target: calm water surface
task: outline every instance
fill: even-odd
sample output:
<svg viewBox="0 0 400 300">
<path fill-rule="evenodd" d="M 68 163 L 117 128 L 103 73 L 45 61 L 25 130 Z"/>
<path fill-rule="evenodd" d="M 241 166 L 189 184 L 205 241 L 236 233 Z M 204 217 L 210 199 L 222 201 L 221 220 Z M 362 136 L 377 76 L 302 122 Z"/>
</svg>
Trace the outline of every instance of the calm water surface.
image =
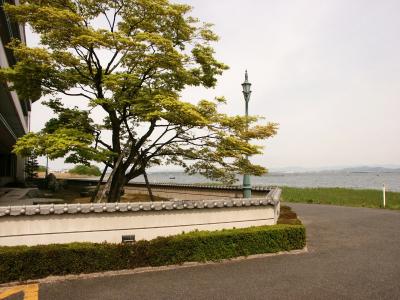
<svg viewBox="0 0 400 300">
<path fill-rule="evenodd" d="M 273 185 L 280 186 L 303 187 L 340 187 L 353 188 L 376 189 L 381 189 L 383 184 L 391 191 L 396 191 L 400 192 L 400 173 L 352 173 L 339 172 L 335 173 L 297 173 L 283 174 L 273 173 L 259 177 L 252 177 L 252 185 Z M 148 174 L 150 182 L 180 183 L 184 184 L 203 183 L 209 183 L 212 182 L 199 175 L 189 176 L 181 172 L 157 172 Z M 138 178 L 133 181 L 138 181 L 143 182 L 144 178 Z M 237 184 L 241 184 L 239 180 Z"/>
</svg>

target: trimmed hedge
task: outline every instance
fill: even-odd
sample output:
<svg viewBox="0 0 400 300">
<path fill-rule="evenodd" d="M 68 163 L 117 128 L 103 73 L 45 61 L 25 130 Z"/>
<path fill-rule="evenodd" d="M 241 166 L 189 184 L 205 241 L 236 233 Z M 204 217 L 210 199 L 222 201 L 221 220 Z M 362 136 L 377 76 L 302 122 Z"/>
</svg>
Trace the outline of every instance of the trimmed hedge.
<svg viewBox="0 0 400 300">
<path fill-rule="evenodd" d="M 150 241 L 139 241 L 133 244 L 87 243 L 53 244 L 52 245 L 0 247 L 0 283 L 13 281 L 43 278 L 50 275 L 61 275 L 87 273 L 126 269 L 132 269 L 140 267 L 179 264 L 186 262 L 194 262 L 215 261 L 254 254 L 271 253 L 296 249 L 302 249 L 306 242 L 304 225 L 275 225 L 216 231 L 196 231 L 168 237 L 159 237 Z"/>
</svg>

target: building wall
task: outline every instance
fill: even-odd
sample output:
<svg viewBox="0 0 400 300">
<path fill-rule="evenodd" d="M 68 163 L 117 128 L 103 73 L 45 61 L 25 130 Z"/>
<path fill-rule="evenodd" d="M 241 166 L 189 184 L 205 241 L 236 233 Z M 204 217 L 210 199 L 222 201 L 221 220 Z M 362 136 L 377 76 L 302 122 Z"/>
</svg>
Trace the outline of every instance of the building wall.
<svg viewBox="0 0 400 300">
<path fill-rule="evenodd" d="M 4 185 L 13 181 L 24 181 L 24 168 L 25 162 L 24 158 L 15 156 L 11 151 L 17 139 L 25 134 L 29 131 L 29 124 L 31 99 L 20 99 L 15 91 L 8 91 L 9 86 L 4 83 L 0 85 L 0 186 Z M 2 6 L 0 6 L 0 68 L 6 68 L 11 67 L 17 62 L 11 50 L 6 48 L 6 45 L 14 38 L 20 39 L 25 44 L 25 33 L 23 25 L 12 22 L 4 12 Z M 19 1 L 8 1 L 17 5 Z M 10 162 L 12 165 L 10 168 Z"/>
<path fill-rule="evenodd" d="M 14 182 L 15 178 L 16 177 L 10 176 L 0 176 L 0 187 L 3 186 L 4 186 L 13 182 Z"/>
<path fill-rule="evenodd" d="M 14 181 L 15 180 L 16 170 L 16 156 L 12 154 L 8 153 L 0 153 L 0 186 L 3 186 Z"/>
</svg>

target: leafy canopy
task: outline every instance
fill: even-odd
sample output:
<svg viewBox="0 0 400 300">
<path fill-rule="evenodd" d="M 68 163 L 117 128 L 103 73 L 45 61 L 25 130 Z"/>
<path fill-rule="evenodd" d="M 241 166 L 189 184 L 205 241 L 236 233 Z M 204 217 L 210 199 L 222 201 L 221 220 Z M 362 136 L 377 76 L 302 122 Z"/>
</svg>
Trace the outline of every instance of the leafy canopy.
<svg viewBox="0 0 400 300">
<path fill-rule="evenodd" d="M 34 101 L 46 95 L 46 103 L 56 114 L 39 133 L 28 133 L 17 142 L 14 152 L 24 155 L 47 155 L 52 159 L 65 156 L 67 162 L 88 164 L 92 161 L 102 162 L 117 170 L 116 175 L 127 181 L 141 174 L 151 165 L 170 164 L 180 165 L 189 173 L 198 172 L 212 179 L 233 180 L 235 172 L 259 175 L 267 171 L 264 167 L 250 163 L 245 157 L 262 153 L 262 148 L 248 142 L 254 139 L 263 140 L 276 134 L 277 124 L 256 125 L 258 117 L 229 116 L 218 112 L 218 105 L 226 102 L 222 97 L 213 101 L 202 100 L 195 104 L 182 100 L 179 93 L 187 86 L 215 87 L 217 77 L 228 67 L 215 58 L 212 43 L 218 40 L 210 25 L 188 15 L 192 7 L 182 4 L 176 4 L 163 0 L 23 0 L 19 6 L 4 4 L 7 14 L 17 21 L 29 24 L 40 37 L 40 47 L 29 47 L 16 40 L 7 46 L 13 50 L 18 62 L 14 67 L 0 70 L 0 79 L 7 80 L 22 98 Z M 67 106 L 69 97 L 61 100 L 60 95 L 78 97 L 85 109 Z M 101 109 L 105 118 L 98 123 L 93 120 L 93 109 Z"/>
</svg>

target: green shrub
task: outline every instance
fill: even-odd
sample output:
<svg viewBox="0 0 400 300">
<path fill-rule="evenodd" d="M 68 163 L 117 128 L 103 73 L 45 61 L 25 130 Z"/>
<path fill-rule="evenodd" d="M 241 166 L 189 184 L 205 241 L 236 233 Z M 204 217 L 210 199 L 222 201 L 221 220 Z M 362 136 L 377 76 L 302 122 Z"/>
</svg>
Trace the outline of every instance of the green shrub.
<svg viewBox="0 0 400 300">
<path fill-rule="evenodd" d="M 101 176 L 101 172 L 100 170 L 97 166 L 91 165 L 92 166 L 80 165 L 76 165 L 76 166 L 68 171 L 69 173 L 83 175 Z"/>
<path fill-rule="evenodd" d="M 305 245 L 305 228 L 301 225 L 275 225 L 216 231 L 197 231 L 184 234 L 166 237 L 159 237 L 150 241 L 139 241 L 132 244 L 82 243 L 59 244 L 31 246 L 0 247 L 0 283 L 19 280 L 36 279 L 52 275 L 60 275 L 98 272 L 111 270 L 132 269 L 140 267 L 179 264 L 190 261 L 215 261 L 254 254 L 271 253 L 296 249 L 302 249 Z"/>
</svg>

